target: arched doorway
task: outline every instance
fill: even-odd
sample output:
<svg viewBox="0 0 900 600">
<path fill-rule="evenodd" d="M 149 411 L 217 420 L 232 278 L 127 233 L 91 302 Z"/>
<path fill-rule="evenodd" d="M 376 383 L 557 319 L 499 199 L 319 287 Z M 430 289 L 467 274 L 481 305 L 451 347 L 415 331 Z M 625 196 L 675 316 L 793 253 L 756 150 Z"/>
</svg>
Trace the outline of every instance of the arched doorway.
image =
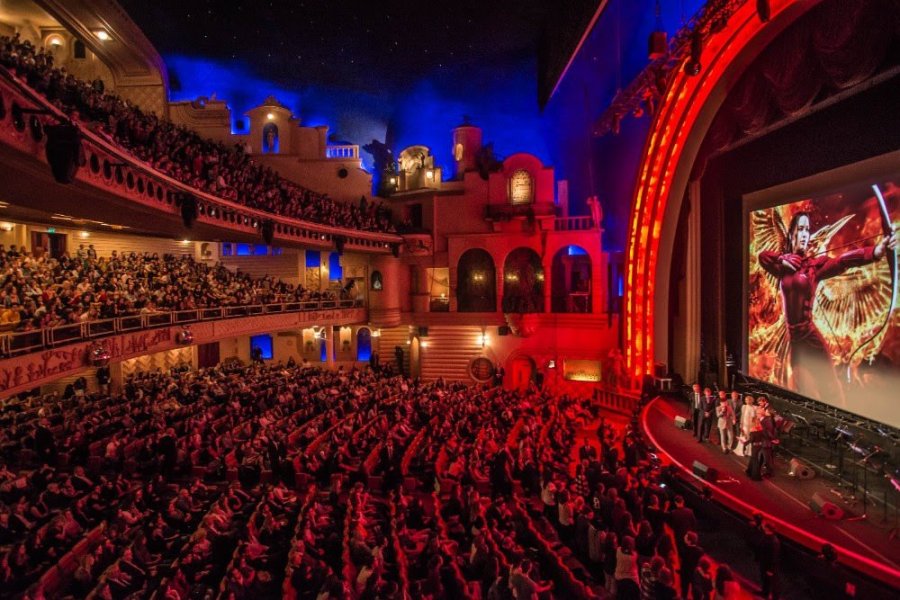
<svg viewBox="0 0 900 600">
<path fill-rule="evenodd" d="M 527 389 L 534 378 L 536 373 L 536 365 L 534 361 L 531 357 L 522 355 L 515 358 L 510 362 L 510 367 L 508 377 L 511 387 L 520 391 Z"/>
<path fill-rule="evenodd" d="M 551 271 L 551 307 L 553 313 L 586 313 L 591 312 L 592 302 L 591 303 L 592 283 L 591 278 L 592 264 L 590 256 L 587 251 L 577 245 L 570 245 L 560 249 L 554 256 Z"/>
<path fill-rule="evenodd" d="M 457 312 L 493 312 L 497 311 L 496 300 L 496 272 L 493 259 L 487 251 L 479 248 L 474 248 L 465 252 L 460 258 L 458 265 L 457 290 Z"/>
<path fill-rule="evenodd" d="M 532 249 L 523 247 L 514 250 L 508 255 L 504 264 L 503 313 L 535 313 L 544 311 L 544 272 L 539 255 Z"/>
<path fill-rule="evenodd" d="M 356 360 L 362 362 L 370 360 L 372 355 L 371 332 L 368 328 L 364 327 L 357 330 L 357 353 Z"/>
</svg>

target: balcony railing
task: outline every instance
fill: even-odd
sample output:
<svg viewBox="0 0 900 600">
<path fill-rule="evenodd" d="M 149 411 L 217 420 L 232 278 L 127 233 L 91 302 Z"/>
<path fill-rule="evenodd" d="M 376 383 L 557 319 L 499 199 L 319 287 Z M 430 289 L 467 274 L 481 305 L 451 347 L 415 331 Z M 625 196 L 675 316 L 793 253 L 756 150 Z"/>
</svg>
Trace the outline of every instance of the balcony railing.
<svg viewBox="0 0 900 600">
<path fill-rule="evenodd" d="M 589 216 L 577 216 L 579 217 L 556 218 L 553 222 L 554 231 L 587 231 L 595 229 L 595 224 L 593 218 Z"/>
<path fill-rule="evenodd" d="M 328 145 L 326 148 L 326 158 L 333 159 L 359 159 L 359 145 L 352 145 L 346 144 L 344 145 Z"/>
<path fill-rule="evenodd" d="M 75 175 L 78 181 L 134 202 L 135 207 L 150 208 L 181 219 L 181 202 L 192 196 L 197 203 L 197 223 L 229 229 L 230 233 L 261 236 L 263 225 L 271 220 L 274 239 L 281 243 L 292 243 L 310 246 L 330 247 L 340 238 L 347 249 L 373 253 L 390 253 L 392 245 L 401 243 L 402 239 L 397 234 L 343 228 L 281 216 L 248 207 L 199 190 L 176 180 L 118 146 L 105 136 L 79 124 L 84 162 Z M 46 126 L 69 120 L 65 114 L 5 68 L 0 67 L 0 103 L 4 110 L 0 111 L 0 142 L 9 145 L 39 161 L 46 163 Z"/>
<path fill-rule="evenodd" d="M 124 316 L 37 330 L 7 333 L 0 337 L 0 357 L 11 357 L 81 341 L 87 341 L 127 332 L 178 325 L 185 325 L 203 321 L 229 319 L 263 315 L 349 308 L 362 308 L 366 304 L 361 300 L 325 300 L 308 302 L 295 302 L 197 309 Z"/>
</svg>

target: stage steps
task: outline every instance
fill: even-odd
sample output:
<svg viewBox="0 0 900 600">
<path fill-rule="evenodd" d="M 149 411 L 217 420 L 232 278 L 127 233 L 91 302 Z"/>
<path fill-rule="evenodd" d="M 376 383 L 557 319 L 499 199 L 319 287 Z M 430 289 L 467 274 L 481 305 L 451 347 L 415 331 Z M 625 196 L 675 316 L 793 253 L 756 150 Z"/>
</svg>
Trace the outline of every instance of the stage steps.
<svg viewBox="0 0 900 600">
<path fill-rule="evenodd" d="M 421 364 L 421 377 L 425 380 L 434 380 L 440 377 L 450 381 L 472 381 L 469 372 L 469 365 L 474 358 L 485 354 L 480 342 L 482 328 L 473 326 L 430 326 L 428 330 L 428 336 L 421 337 L 419 341 L 427 343 L 427 347 L 420 348 Z"/>
<path fill-rule="evenodd" d="M 388 364 L 395 365 L 395 347 L 400 346 L 404 352 L 404 373 L 410 373 L 410 352 L 411 346 L 407 342 L 411 339 L 410 328 L 406 325 L 394 328 L 382 328 L 380 331 L 381 335 L 378 339 L 378 345 L 379 359 L 382 364 Z"/>
</svg>

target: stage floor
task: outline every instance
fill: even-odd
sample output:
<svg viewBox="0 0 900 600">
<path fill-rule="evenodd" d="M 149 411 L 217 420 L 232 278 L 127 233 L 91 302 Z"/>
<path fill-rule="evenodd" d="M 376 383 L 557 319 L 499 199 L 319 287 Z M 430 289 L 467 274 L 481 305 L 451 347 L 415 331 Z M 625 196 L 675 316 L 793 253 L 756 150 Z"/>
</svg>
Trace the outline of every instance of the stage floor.
<svg viewBox="0 0 900 600">
<path fill-rule="evenodd" d="M 900 577 L 900 538 L 890 539 L 891 528 L 898 526 L 896 514 L 890 509 L 885 523 L 882 502 L 870 506 L 866 520 L 848 520 L 862 512 L 861 503 L 849 507 L 832 490 L 835 486 L 831 481 L 818 477 L 808 480 L 799 480 L 788 475 L 788 463 L 783 457 L 776 457 L 776 476 L 760 482 L 751 480 L 745 473 L 747 459 L 733 454 L 723 454 L 719 445 L 717 431 L 714 426 L 712 436 L 717 441 L 703 444 L 697 443 L 690 430 L 679 430 L 673 422 L 675 416 L 687 417 L 688 409 L 686 403 L 667 398 L 658 398 L 650 403 L 644 413 L 645 427 L 651 442 L 660 450 L 664 463 L 667 459 L 690 472 L 695 459 L 719 471 L 714 487 L 714 499 L 748 515 L 749 508 L 767 514 L 774 523 L 778 532 L 818 550 L 824 540 L 849 554 L 850 562 L 876 563 L 895 569 L 895 577 Z M 815 515 L 809 506 L 809 500 L 817 492 L 824 498 L 845 510 L 846 516 L 842 521 L 829 521 Z M 871 569 L 859 564 L 861 570 L 872 573 Z"/>
</svg>

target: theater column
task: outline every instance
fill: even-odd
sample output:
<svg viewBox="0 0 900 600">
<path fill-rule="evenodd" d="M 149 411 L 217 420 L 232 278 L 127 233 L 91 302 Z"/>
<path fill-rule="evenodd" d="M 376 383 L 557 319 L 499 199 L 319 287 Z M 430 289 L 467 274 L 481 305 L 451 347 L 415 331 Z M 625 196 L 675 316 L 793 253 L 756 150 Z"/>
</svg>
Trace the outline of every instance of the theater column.
<svg viewBox="0 0 900 600">
<path fill-rule="evenodd" d="M 551 279 L 552 269 L 552 257 L 550 257 L 549 262 L 543 262 L 542 267 L 544 279 L 542 288 L 543 290 L 543 312 L 548 313 L 552 312 L 552 283 Z M 564 281 L 569 281 L 571 270 L 571 265 L 567 264 L 565 268 Z"/>
<path fill-rule="evenodd" d="M 449 268 L 450 304 L 450 311 L 454 313 L 458 311 L 458 301 L 457 297 L 458 283 L 458 271 L 457 267 L 452 266 Z"/>
<path fill-rule="evenodd" d="M 677 319 L 673 328 L 674 370 L 679 373 L 689 382 L 695 381 L 699 369 L 702 286 L 701 277 L 701 236 L 700 183 L 695 181 L 689 184 L 687 201 L 682 210 L 689 210 L 688 216 L 684 219 L 685 227 L 683 240 L 686 245 L 685 266 L 685 276 L 678 291 L 681 310 L 679 315 L 671 317 Z"/>
<path fill-rule="evenodd" d="M 607 265 L 604 259 L 605 255 L 601 252 L 591 256 L 591 282 L 590 287 L 591 297 L 591 305 L 588 309 L 595 315 L 599 315 L 604 312 L 606 304 L 606 294 L 608 291 L 606 287 L 607 271 Z"/>
<path fill-rule="evenodd" d="M 329 369 L 333 369 L 335 365 L 335 339 L 339 334 L 334 326 L 328 325 L 324 329 L 326 337 L 325 339 L 326 353 L 326 367 Z"/>
<path fill-rule="evenodd" d="M 385 328 L 395 327 L 400 324 L 401 306 L 401 288 L 409 289 L 408 283 L 401 282 L 401 260 L 390 255 L 382 255 L 373 259 L 371 263 L 371 272 L 377 271 L 381 273 L 382 290 L 370 289 L 369 298 L 369 321 L 374 327 Z"/>
</svg>

